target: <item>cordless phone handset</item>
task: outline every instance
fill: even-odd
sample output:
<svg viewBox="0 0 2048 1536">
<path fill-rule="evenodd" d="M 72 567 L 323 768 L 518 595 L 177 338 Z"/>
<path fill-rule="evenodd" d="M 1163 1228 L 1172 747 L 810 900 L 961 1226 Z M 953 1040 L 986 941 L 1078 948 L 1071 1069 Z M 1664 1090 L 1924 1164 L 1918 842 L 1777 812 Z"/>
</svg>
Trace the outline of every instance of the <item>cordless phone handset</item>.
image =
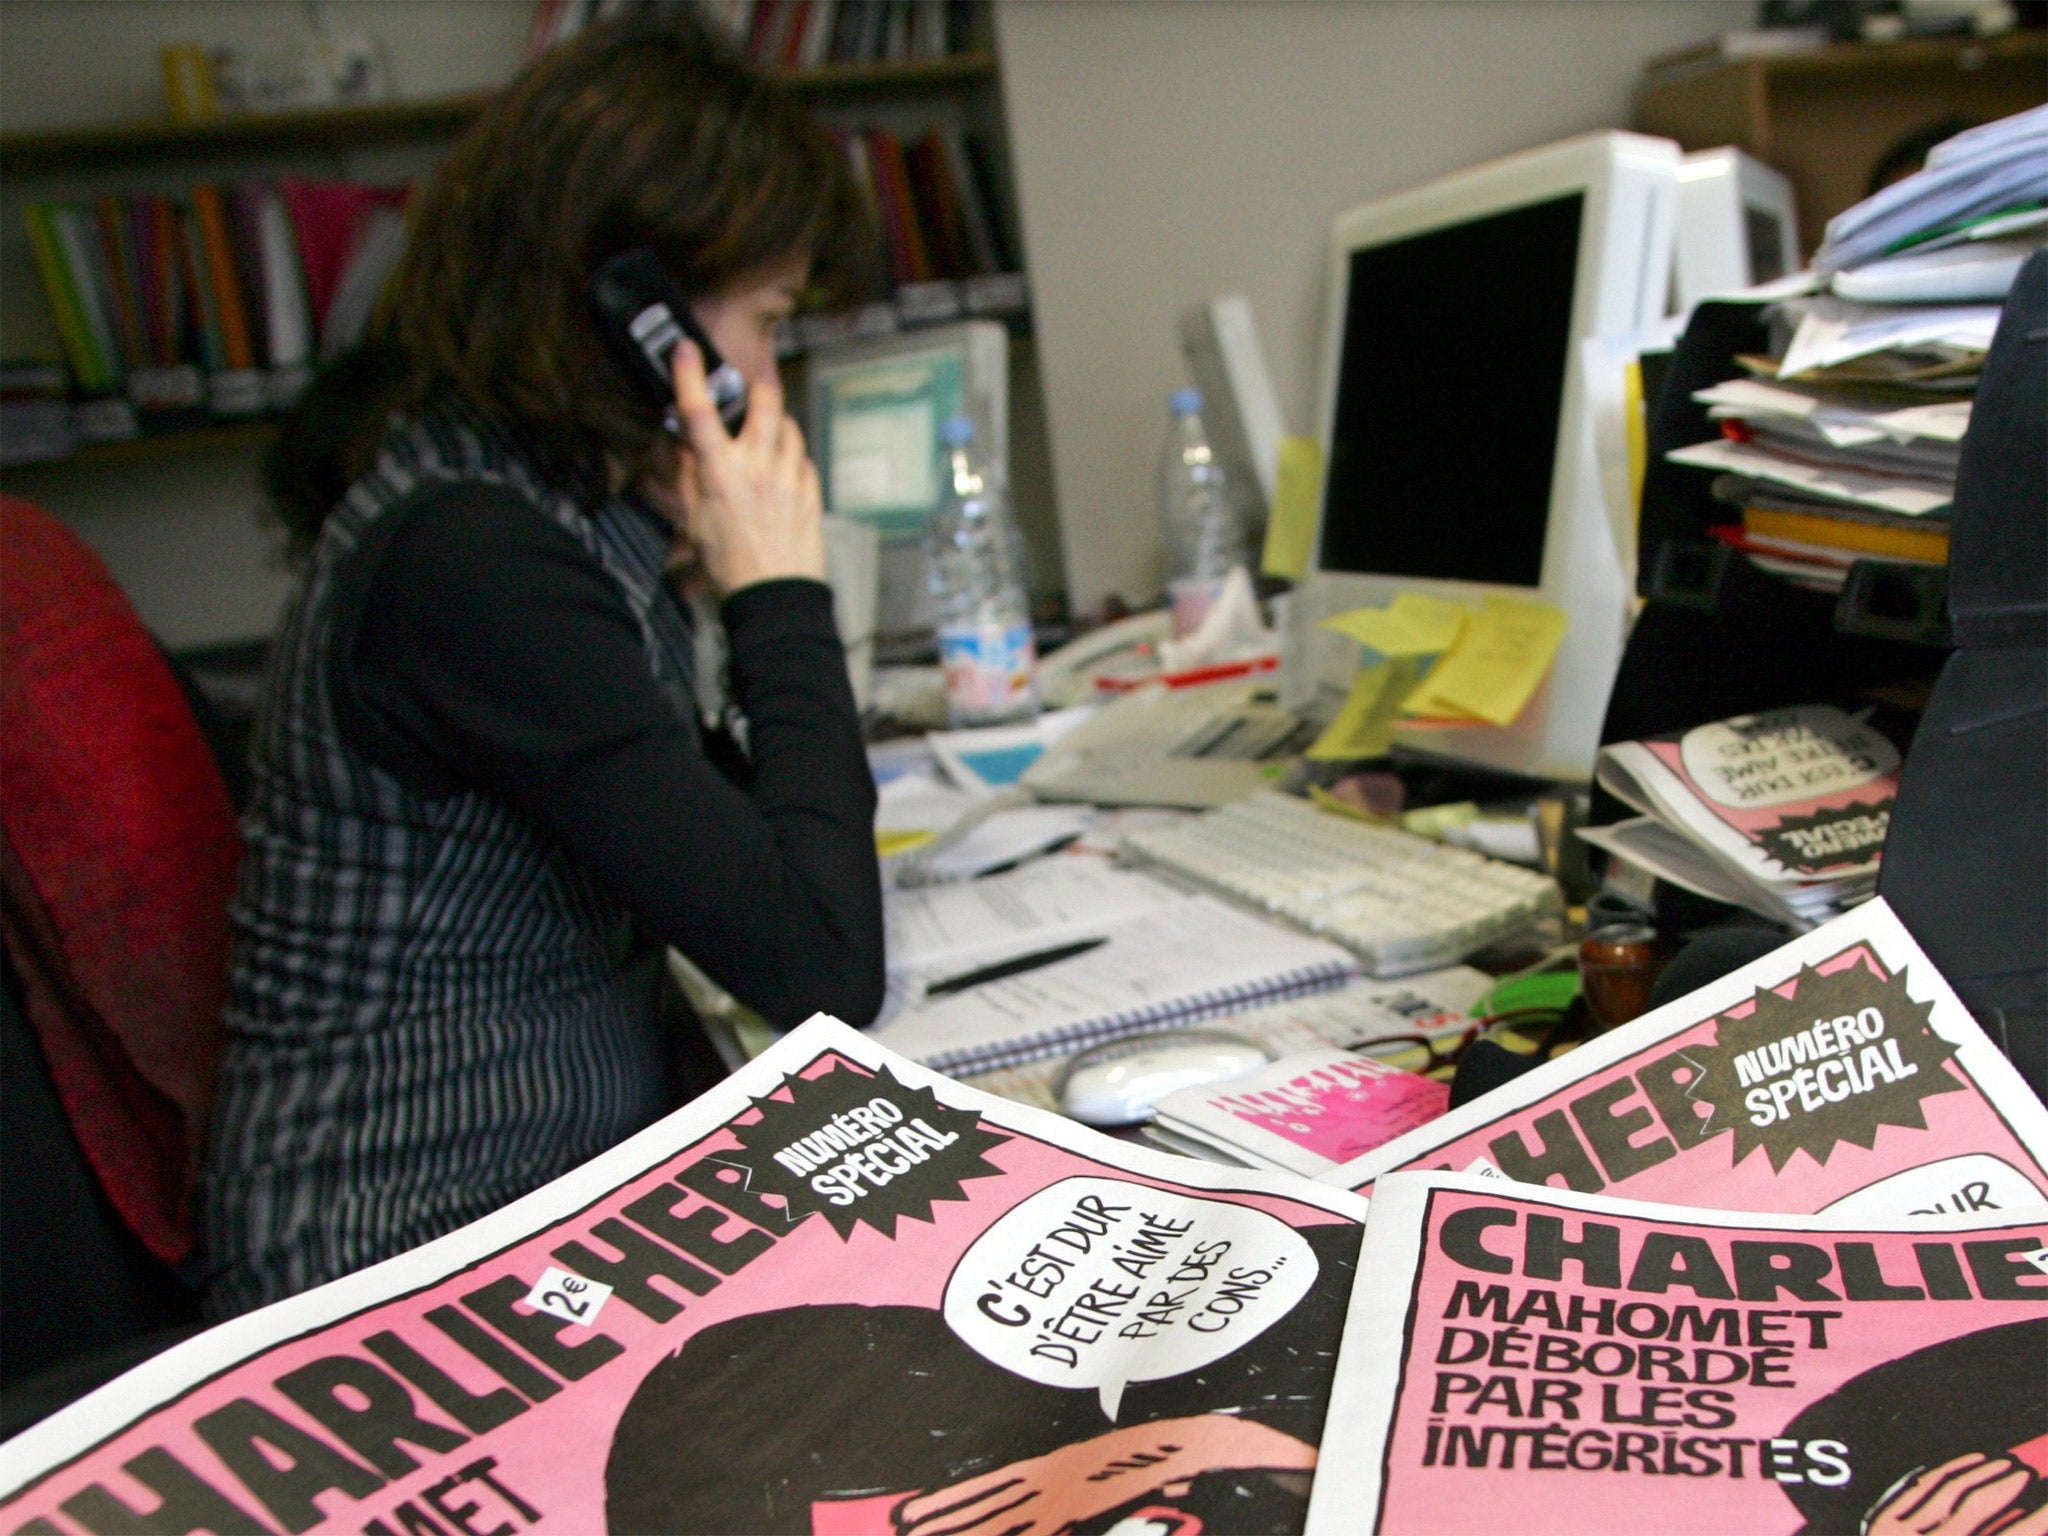
<svg viewBox="0 0 2048 1536">
<path fill-rule="evenodd" d="M 605 340 L 639 396 L 663 413 L 664 426 L 677 438 L 684 435 L 675 405 L 672 364 L 674 350 L 685 335 L 696 344 L 702 357 L 710 394 L 727 431 L 737 435 L 744 423 L 748 407 L 747 384 L 737 368 L 724 360 L 690 310 L 661 259 L 649 248 L 639 247 L 611 257 L 599 267 L 593 278 L 592 296 Z"/>
</svg>

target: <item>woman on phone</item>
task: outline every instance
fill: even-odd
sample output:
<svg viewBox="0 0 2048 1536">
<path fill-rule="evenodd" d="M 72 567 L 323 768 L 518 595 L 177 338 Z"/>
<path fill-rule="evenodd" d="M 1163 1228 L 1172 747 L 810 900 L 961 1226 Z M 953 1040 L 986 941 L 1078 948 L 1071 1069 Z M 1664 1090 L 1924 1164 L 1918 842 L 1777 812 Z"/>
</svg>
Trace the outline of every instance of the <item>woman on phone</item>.
<svg viewBox="0 0 2048 1536">
<path fill-rule="evenodd" d="M 774 330 L 810 285 L 848 289 L 870 248 L 865 207 L 824 130 L 693 19 L 595 28 L 538 60 L 490 107 L 426 193 L 389 299 L 388 350 L 321 391 L 354 460 L 338 478 L 287 461 L 273 478 L 296 503 L 306 570 L 276 651 L 255 741 L 224 1056 L 203 1198 L 211 1314 L 229 1316 L 386 1257 L 466 1223 L 547 1182 L 675 1108 L 720 1075 L 713 1052 L 667 979 L 662 950 L 672 944 L 747 1006 L 785 1028 L 821 1009 L 862 1026 L 880 1007 L 883 951 L 871 781 L 825 583 L 819 483 L 776 377 Z M 673 362 L 678 439 L 605 346 L 590 285 L 607 259 L 643 247 L 657 255 L 709 341 L 751 386 L 744 427 L 728 433 L 707 391 L 701 349 L 684 341 Z M 728 719 L 707 724 L 685 584 L 718 601 L 729 653 Z"/>
</svg>

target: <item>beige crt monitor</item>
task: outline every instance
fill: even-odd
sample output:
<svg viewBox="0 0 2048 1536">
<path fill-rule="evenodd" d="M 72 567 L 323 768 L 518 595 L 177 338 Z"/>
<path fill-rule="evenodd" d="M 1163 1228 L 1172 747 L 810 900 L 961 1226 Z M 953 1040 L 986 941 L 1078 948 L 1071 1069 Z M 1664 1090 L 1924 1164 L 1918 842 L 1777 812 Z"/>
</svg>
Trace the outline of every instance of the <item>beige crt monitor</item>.
<svg viewBox="0 0 2048 1536">
<path fill-rule="evenodd" d="M 1580 374 L 1581 339 L 1640 328 L 1659 316 L 1669 284 L 1679 148 L 1666 140 L 1613 132 L 1594 134 L 1488 163 L 1350 211 L 1333 222 L 1319 408 L 1325 479 L 1311 570 L 1289 603 L 1283 642 L 1283 703 L 1318 719 L 1334 714 L 1362 657 L 1358 643 L 1320 628 L 1321 620 L 1355 607 L 1383 605 L 1405 589 L 1476 607 L 1488 593 L 1549 603 L 1568 614 L 1569 628 L 1547 680 L 1511 727 L 1399 728 L 1397 743 L 1428 754 L 1547 778 L 1589 780 L 1605 706 L 1625 638 L 1630 596 L 1623 558 L 1605 508 Z"/>
<path fill-rule="evenodd" d="M 1776 170 L 1731 146 L 1686 155 L 1678 171 L 1679 197 L 1674 269 L 1676 310 L 1684 314 L 1710 295 L 1743 289 L 1782 277 L 1798 268 L 1796 196 L 1790 182 Z"/>
</svg>

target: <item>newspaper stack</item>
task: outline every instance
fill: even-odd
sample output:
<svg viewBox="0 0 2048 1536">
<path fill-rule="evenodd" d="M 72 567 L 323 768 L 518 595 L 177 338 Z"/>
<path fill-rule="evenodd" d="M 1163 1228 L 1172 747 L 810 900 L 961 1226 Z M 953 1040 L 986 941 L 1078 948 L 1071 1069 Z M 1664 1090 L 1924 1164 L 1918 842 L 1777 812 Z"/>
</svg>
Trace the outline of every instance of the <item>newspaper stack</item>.
<svg viewBox="0 0 2048 1536">
<path fill-rule="evenodd" d="M 1641 816 L 1614 825 L 1580 831 L 1585 840 L 1675 885 L 1804 930 L 1871 896 L 1897 787 L 1900 756 L 1888 738 L 1831 706 L 1809 705 L 1732 718 L 1673 735 L 1603 747 L 1596 762 L 1597 781 Z"/>
<path fill-rule="evenodd" d="M 1373 1199 L 1311 1501 L 1310 1536 L 1635 1533 L 2030 1533 L 2048 1515 L 2048 1116 L 1880 900 L 1875 902 L 1324 1177 Z"/>
<path fill-rule="evenodd" d="M 775 1531 L 890 1536 L 954 1533 L 1449 1532 L 2035 1532 L 2048 1455 L 2048 1116 L 1880 901 L 1312 1181 L 1275 1171 L 1226 1168 L 1131 1145 L 935 1075 L 831 1019 L 814 1019 L 699 1099 L 572 1173 L 455 1234 L 188 1339 L 0 1447 L 0 1529 L 43 1536 L 147 1530 L 412 1536 Z"/>
<path fill-rule="evenodd" d="M 1761 568 L 1818 591 L 1840 591 L 1858 558 L 1929 567 L 1948 563 L 1950 504 L 1979 371 L 2006 295 L 2024 259 L 2048 237 L 2048 106 L 1965 132 L 1937 147 L 1923 169 L 1834 218 L 1815 266 L 1774 309 L 1772 353 L 1738 359 L 1746 374 L 1695 393 L 1720 427 L 1721 437 L 1672 451 L 1671 461 L 1718 472 L 1713 492 L 1734 514 L 1715 534 Z"/>
</svg>

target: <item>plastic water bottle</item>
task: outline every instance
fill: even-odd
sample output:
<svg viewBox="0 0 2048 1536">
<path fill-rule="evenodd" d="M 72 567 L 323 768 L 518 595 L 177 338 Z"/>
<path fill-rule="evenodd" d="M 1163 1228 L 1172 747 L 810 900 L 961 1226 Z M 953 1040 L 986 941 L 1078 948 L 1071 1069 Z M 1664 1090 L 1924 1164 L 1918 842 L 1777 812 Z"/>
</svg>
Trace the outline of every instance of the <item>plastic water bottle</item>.
<svg viewBox="0 0 2048 1536">
<path fill-rule="evenodd" d="M 1199 626 L 1232 567 L 1247 561 L 1248 529 L 1235 488 L 1211 448 L 1200 414 L 1203 402 L 1199 389 L 1176 390 L 1169 398 L 1171 421 L 1160 462 L 1158 481 L 1158 515 L 1166 562 L 1166 579 L 1176 635 L 1183 637 Z"/>
<path fill-rule="evenodd" d="M 1011 721 L 1036 712 L 1035 647 L 1026 594 L 1025 561 L 1020 537 L 1009 515 L 998 476 L 975 448 L 973 422 L 956 415 L 941 425 L 941 498 L 927 537 L 927 581 L 935 615 L 951 724 L 957 727 Z"/>
</svg>

